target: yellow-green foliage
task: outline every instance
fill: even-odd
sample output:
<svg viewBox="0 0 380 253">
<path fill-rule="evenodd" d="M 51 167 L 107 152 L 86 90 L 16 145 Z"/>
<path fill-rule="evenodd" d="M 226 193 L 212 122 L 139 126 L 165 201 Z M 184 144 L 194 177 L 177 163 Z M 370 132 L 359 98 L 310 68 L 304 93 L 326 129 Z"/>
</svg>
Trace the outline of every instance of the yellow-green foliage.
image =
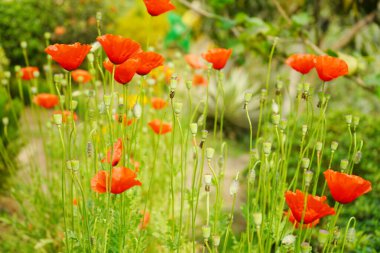
<svg viewBox="0 0 380 253">
<path fill-rule="evenodd" d="M 9 60 L 8 60 L 2 47 L 0 45 L 0 78 L 1 80 L 4 76 L 4 72 L 9 63 Z"/>
<path fill-rule="evenodd" d="M 163 40 L 165 36 L 169 29 L 169 26 L 166 15 L 162 15 L 157 17 L 151 17 L 147 12 L 145 8 L 142 4 L 136 4 L 135 7 L 128 10 L 125 15 L 121 16 L 116 22 L 115 27 L 115 34 L 117 34 L 128 37 L 133 37 L 133 39 L 139 42 L 142 46 L 146 46 L 148 44 L 154 46 Z"/>
</svg>

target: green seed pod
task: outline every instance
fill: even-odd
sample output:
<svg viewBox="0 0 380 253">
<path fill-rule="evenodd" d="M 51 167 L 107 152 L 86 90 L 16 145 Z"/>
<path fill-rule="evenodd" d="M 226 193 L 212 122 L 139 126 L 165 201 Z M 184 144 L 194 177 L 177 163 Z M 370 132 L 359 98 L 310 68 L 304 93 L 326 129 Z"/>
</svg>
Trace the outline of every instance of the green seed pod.
<svg viewBox="0 0 380 253">
<path fill-rule="evenodd" d="M 174 105 L 174 110 L 175 114 L 179 115 L 181 113 L 183 105 L 181 102 L 175 102 Z"/>
<path fill-rule="evenodd" d="M 347 115 L 345 116 L 346 122 L 348 125 L 351 125 L 353 117 L 351 116 L 353 115 Z"/>
<path fill-rule="evenodd" d="M 340 168 L 343 173 L 347 168 L 349 163 L 348 159 L 342 159 L 340 162 Z"/>
<path fill-rule="evenodd" d="M 303 242 L 301 245 L 301 253 L 310 253 L 312 252 L 312 248 L 310 244 L 306 242 Z"/>
<path fill-rule="evenodd" d="M 271 149 L 272 145 L 271 142 L 264 142 L 263 145 L 263 151 L 265 155 L 269 155 L 271 153 Z"/>
<path fill-rule="evenodd" d="M 253 213 L 253 219 L 256 226 L 259 227 L 261 226 L 263 217 L 261 212 L 257 212 Z"/>
<path fill-rule="evenodd" d="M 334 140 L 331 144 L 331 148 L 332 152 L 335 152 L 337 149 L 339 145 L 339 143 L 335 141 Z"/>
<path fill-rule="evenodd" d="M 320 229 L 318 235 L 318 240 L 321 245 L 324 245 L 327 241 L 328 240 L 329 232 L 326 230 Z"/>
<path fill-rule="evenodd" d="M 301 166 L 304 170 L 305 169 L 309 168 L 310 163 L 310 159 L 308 158 L 302 158 L 301 162 Z"/>
<path fill-rule="evenodd" d="M 210 147 L 206 149 L 206 156 L 208 160 L 211 160 L 213 157 L 215 150 L 212 148 Z"/>
<path fill-rule="evenodd" d="M 209 239 L 211 232 L 211 230 L 210 226 L 206 225 L 202 227 L 202 230 L 203 238 L 207 240 Z"/>
<path fill-rule="evenodd" d="M 195 136 L 197 133 L 198 128 L 198 124 L 196 123 L 191 123 L 190 126 L 191 133 Z"/>
<path fill-rule="evenodd" d="M 305 173 L 305 184 L 308 188 L 310 186 L 313 176 L 313 172 L 309 170 L 308 169 Z"/>
</svg>

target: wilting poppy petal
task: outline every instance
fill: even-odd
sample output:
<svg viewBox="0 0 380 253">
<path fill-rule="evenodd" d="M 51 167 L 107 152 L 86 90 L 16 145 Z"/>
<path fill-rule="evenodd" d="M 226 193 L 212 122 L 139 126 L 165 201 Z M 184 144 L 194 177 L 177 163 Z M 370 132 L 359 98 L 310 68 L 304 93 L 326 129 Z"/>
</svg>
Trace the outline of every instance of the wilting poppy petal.
<svg viewBox="0 0 380 253">
<path fill-rule="evenodd" d="M 141 230 L 146 229 L 149 223 L 150 219 L 150 215 L 149 211 L 146 210 L 144 214 L 144 212 L 142 209 L 140 212 L 143 216 L 140 221 L 139 225 L 139 229 Z"/>
<path fill-rule="evenodd" d="M 170 123 L 166 123 L 161 121 L 157 119 L 155 119 L 148 123 L 148 124 L 151 128 L 156 134 L 165 134 L 171 132 L 172 128 L 172 127 Z"/>
<path fill-rule="evenodd" d="M 189 54 L 185 56 L 186 63 L 187 62 L 193 69 L 202 69 L 206 67 L 204 63 L 202 62 L 201 61 L 201 57 L 197 55 L 191 54 Z"/>
<path fill-rule="evenodd" d="M 346 204 L 353 201 L 362 195 L 372 190 L 371 184 L 372 183 L 358 176 L 346 174 L 329 169 L 324 172 L 324 175 L 331 194 L 334 200 L 342 204 Z"/>
<path fill-rule="evenodd" d="M 153 52 L 141 52 L 143 53 L 139 53 L 133 58 L 135 58 L 139 60 L 139 64 L 136 72 L 140 75 L 147 75 L 151 71 L 156 68 L 164 64 L 164 57 L 161 55 L 157 53 Z"/>
<path fill-rule="evenodd" d="M 53 94 L 42 93 L 37 95 L 33 98 L 33 102 L 38 105 L 40 106 L 48 109 L 53 107 L 59 104 L 59 98 L 58 96 Z"/>
<path fill-rule="evenodd" d="M 203 58 L 210 63 L 212 63 L 214 69 L 219 70 L 224 68 L 229 58 L 232 53 L 232 49 L 216 48 L 215 49 L 211 49 L 204 53 L 202 55 Z"/>
<path fill-rule="evenodd" d="M 36 67 L 29 66 L 31 67 L 27 67 L 21 68 L 21 72 L 22 74 L 21 78 L 24 80 L 30 80 L 35 78 L 39 73 L 39 69 Z"/>
<path fill-rule="evenodd" d="M 167 103 L 164 99 L 157 97 L 153 97 L 151 100 L 152 107 L 157 110 L 158 110 L 162 109 L 166 107 Z"/>
<path fill-rule="evenodd" d="M 312 54 L 294 54 L 287 58 L 286 63 L 288 65 L 294 69 L 295 70 L 303 74 L 306 74 L 310 72 L 315 66 L 315 60 L 316 56 Z"/>
<path fill-rule="evenodd" d="M 324 81 L 330 81 L 341 76 L 348 74 L 348 66 L 346 62 L 345 61 L 338 58 L 333 57 L 325 55 L 321 56 L 319 56 L 315 58 L 315 65 L 319 78 Z"/>
<path fill-rule="evenodd" d="M 53 114 L 61 114 L 62 116 L 62 121 L 63 123 L 67 122 L 68 119 L 71 115 L 71 111 L 65 110 L 64 110 L 62 114 L 62 111 L 54 111 Z M 76 113 L 74 111 L 73 114 L 73 120 L 76 121 L 78 120 L 78 117 Z"/>
<path fill-rule="evenodd" d="M 208 85 L 207 80 L 206 78 L 199 74 L 194 74 L 193 79 L 192 85 L 193 84 L 195 86 L 206 86 Z"/>
<path fill-rule="evenodd" d="M 327 197 L 323 196 L 321 197 L 310 195 L 307 196 L 307 201 L 306 210 L 304 210 L 304 205 L 305 195 L 300 191 L 296 189 L 296 193 L 289 191 L 285 192 L 285 198 L 288 205 L 294 217 L 297 222 L 301 223 L 302 217 L 304 213 L 304 220 L 303 224 L 309 224 L 319 219 L 328 215 L 334 215 L 336 211 L 325 202 Z"/>
<path fill-rule="evenodd" d="M 91 45 L 81 44 L 77 42 L 73 44 L 57 44 L 51 45 L 45 48 L 45 52 L 51 55 L 52 59 L 58 63 L 61 67 L 68 71 L 76 70 L 82 63 L 91 48 Z"/>
<path fill-rule="evenodd" d="M 78 69 L 71 72 L 72 78 L 73 78 L 75 82 L 82 83 L 82 84 L 86 83 L 90 81 L 92 77 L 90 73 L 88 71 L 80 69 Z"/>
<path fill-rule="evenodd" d="M 169 11 L 170 11 L 176 8 L 175 7 L 170 1 L 171 0 L 144 0 L 145 5 L 148 12 L 151 16 L 157 16 Z"/>
<path fill-rule="evenodd" d="M 115 144 L 113 146 L 113 154 L 110 153 L 112 153 L 112 149 L 110 149 L 108 150 L 106 158 L 102 159 L 101 163 L 110 163 L 111 159 L 111 154 L 112 156 L 112 166 L 116 166 L 119 162 L 122 156 L 122 151 L 123 147 L 122 140 L 120 137 Z"/>
<path fill-rule="evenodd" d="M 135 74 L 139 63 L 137 59 L 132 58 L 119 65 L 116 65 L 114 77 L 115 80 L 123 85 L 128 83 L 131 81 Z M 103 65 L 111 74 L 113 70 L 113 65 L 109 60 L 103 62 Z"/>
<path fill-rule="evenodd" d="M 91 180 L 91 188 L 96 192 L 100 193 L 104 193 L 108 190 L 107 189 L 108 174 L 106 171 L 102 170 L 101 169 Z"/>
<path fill-rule="evenodd" d="M 122 37 L 118 35 L 107 34 L 102 36 L 97 37 L 97 41 L 101 44 L 109 59 L 112 63 L 117 65 L 123 63 L 130 58 L 141 51 L 141 47 L 139 43 L 131 39 Z"/>
</svg>

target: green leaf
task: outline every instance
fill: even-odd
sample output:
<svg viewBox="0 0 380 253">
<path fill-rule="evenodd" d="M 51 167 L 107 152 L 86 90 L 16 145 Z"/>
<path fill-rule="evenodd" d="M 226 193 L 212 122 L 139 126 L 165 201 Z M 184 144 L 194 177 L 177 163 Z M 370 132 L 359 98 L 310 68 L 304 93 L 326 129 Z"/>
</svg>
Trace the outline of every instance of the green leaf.
<svg viewBox="0 0 380 253">
<path fill-rule="evenodd" d="M 305 12 L 301 12 L 303 13 L 299 13 L 292 16 L 291 18 L 294 24 L 298 26 L 305 26 L 309 24 L 310 24 L 311 20 L 311 16 L 307 13 Z"/>
</svg>

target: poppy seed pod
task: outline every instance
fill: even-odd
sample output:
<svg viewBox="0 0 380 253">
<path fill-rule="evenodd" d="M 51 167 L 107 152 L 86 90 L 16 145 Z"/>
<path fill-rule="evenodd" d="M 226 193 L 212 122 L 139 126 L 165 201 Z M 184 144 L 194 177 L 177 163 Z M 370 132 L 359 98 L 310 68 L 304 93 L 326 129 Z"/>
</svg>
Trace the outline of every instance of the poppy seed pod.
<svg viewBox="0 0 380 253">
<path fill-rule="evenodd" d="M 281 130 L 285 130 L 287 126 L 287 120 L 286 119 L 282 119 L 280 122 L 280 128 Z"/>
<path fill-rule="evenodd" d="M 62 125 L 62 114 L 55 114 L 53 115 L 54 123 L 58 126 Z"/>
<path fill-rule="evenodd" d="M 309 170 L 308 169 L 305 173 L 305 184 L 308 188 L 310 186 L 313 176 L 313 172 Z"/>
<path fill-rule="evenodd" d="M 198 124 L 196 123 L 191 123 L 190 125 L 190 129 L 193 136 L 195 136 L 197 133 L 198 128 Z"/>
<path fill-rule="evenodd" d="M 183 105 L 181 102 L 175 102 L 174 105 L 174 111 L 177 115 L 181 113 Z"/>
<path fill-rule="evenodd" d="M 351 116 L 353 115 L 347 115 L 345 116 L 346 122 L 348 125 L 351 125 L 353 117 Z"/>
<path fill-rule="evenodd" d="M 170 88 L 172 92 L 174 92 L 177 86 L 178 80 L 177 76 L 178 75 L 174 74 L 171 76 L 170 84 Z"/>
<path fill-rule="evenodd" d="M 246 92 L 244 95 L 244 97 L 245 103 L 251 102 L 250 101 L 252 98 L 252 94 L 253 96 L 252 92 Z"/>
<path fill-rule="evenodd" d="M 356 152 L 356 153 L 354 157 L 354 163 L 356 164 L 360 163 L 362 157 L 362 153 L 363 152 L 360 151 Z"/>
<path fill-rule="evenodd" d="M 206 130 L 202 130 L 201 133 L 201 137 L 204 142 L 206 140 L 208 135 L 208 131 Z"/>
<path fill-rule="evenodd" d="M 2 120 L 3 125 L 6 126 L 9 124 L 9 118 L 7 117 L 3 117 Z"/>
<path fill-rule="evenodd" d="M 340 168 L 343 173 L 345 170 L 346 170 L 349 163 L 348 159 L 342 159 L 340 162 Z"/>
<path fill-rule="evenodd" d="M 186 81 L 186 86 L 188 90 L 190 90 L 192 86 L 192 81 Z"/>
<path fill-rule="evenodd" d="M 263 151 L 265 155 L 269 155 L 271 153 L 271 149 L 272 145 L 271 142 L 264 142 L 263 145 Z"/>
<path fill-rule="evenodd" d="M 219 246 L 220 242 L 220 236 L 218 235 L 214 235 L 212 236 L 213 246 L 217 248 Z"/>
<path fill-rule="evenodd" d="M 262 218 L 262 213 L 260 212 L 257 212 L 253 213 L 253 219 L 256 226 L 259 227 L 261 226 L 263 217 Z"/>
<path fill-rule="evenodd" d="M 229 190 L 231 196 L 232 194 L 232 196 L 237 194 L 239 186 L 238 182 L 235 178 L 235 180 L 233 180 L 231 184 Z"/>
<path fill-rule="evenodd" d="M 291 234 L 285 236 L 284 237 L 281 242 L 284 245 L 289 246 L 294 244 L 296 240 L 296 236 L 295 236 Z"/>
<path fill-rule="evenodd" d="M 326 230 L 323 229 L 319 230 L 318 236 L 318 240 L 321 245 L 324 245 L 327 241 L 328 240 L 329 232 Z"/>
<path fill-rule="evenodd" d="M 280 115 L 278 114 L 273 114 L 272 117 L 272 122 L 275 126 L 279 126 L 278 125 L 280 122 Z"/>
<path fill-rule="evenodd" d="M 308 158 L 302 158 L 301 163 L 301 165 L 303 169 L 307 169 L 309 167 L 310 163 L 310 159 Z"/>
<path fill-rule="evenodd" d="M 102 19 L 102 14 L 99 10 L 97 13 L 96 11 L 96 19 L 99 23 Z"/>
<path fill-rule="evenodd" d="M 205 240 L 208 240 L 210 236 L 211 232 L 211 230 L 210 226 L 206 225 L 202 227 L 202 231 L 203 237 Z"/>
<path fill-rule="evenodd" d="M 211 160 L 213 157 L 215 150 L 212 148 L 210 147 L 206 149 L 206 156 L 208 160 Z"/>
<path fill-rule="evenodd" d="M 336 151 L 339 145 L 339 143 L 335 141 L 334 140 L 331 144 L 331 151 L 334 152 Z"/>
<path fill-rule="evenodd" d="M 94 54 L 93 53 L 89 53 L 87 56 L 88 61 L 91 63 L 95 62 L 94 61 Z"/>
<path fill-rule="evenodd" d="M 208 173 L 207 172 L 204 176 L 204 180 L 206 185 L 211 185 L 212 179 L 212 175 Z"/>
<path fill-rule="evenodd" d="M 303 242 L 301 245 L 301 253 L 310 253 L 312 252 L 312 248 L 310 244 L 306 242 Z"/>
<path fill-rule="evenodd" d="M 71 160 L 71 166 L 73 171 L 78 171 L 79 169 L 79 164 L 80 166 L 79 160 Z"/>
<path fill-rule="evenodd" d="M 360 117 L 356 116 L 354 116 L 353 119 L 353 124 L 355 128 L 358 126 L 360 121 Z"/>
<path fill-rule="evenodd" d="M 20 45 L 22 49 L 26 49 L 28 46 L 27 42 L 26 41 L 22 41 L 20 44 Z"/>
<path fill-rule="evenodd" d="M 323 143 L 319 141 L 316 143 L 316 147 L 315 147 L 317 152 L 320 152 L 322 150 L 323 144 Z"/>
<path fill-rule="evenodd" d="M 66 166 L 67 170 L 70 170 L 71 172 L 72 168 L 72 165 L 71 160 L 67 160 L 69 161 L 66 161 Z"/>
<path fill-rule="evenodd" d="M 259 160 L 259 154 L 257 149 L 255 148 L 253 149 L 251 149 L 250 152 L 252 158 L 256 160 Z"/>
</svg>

